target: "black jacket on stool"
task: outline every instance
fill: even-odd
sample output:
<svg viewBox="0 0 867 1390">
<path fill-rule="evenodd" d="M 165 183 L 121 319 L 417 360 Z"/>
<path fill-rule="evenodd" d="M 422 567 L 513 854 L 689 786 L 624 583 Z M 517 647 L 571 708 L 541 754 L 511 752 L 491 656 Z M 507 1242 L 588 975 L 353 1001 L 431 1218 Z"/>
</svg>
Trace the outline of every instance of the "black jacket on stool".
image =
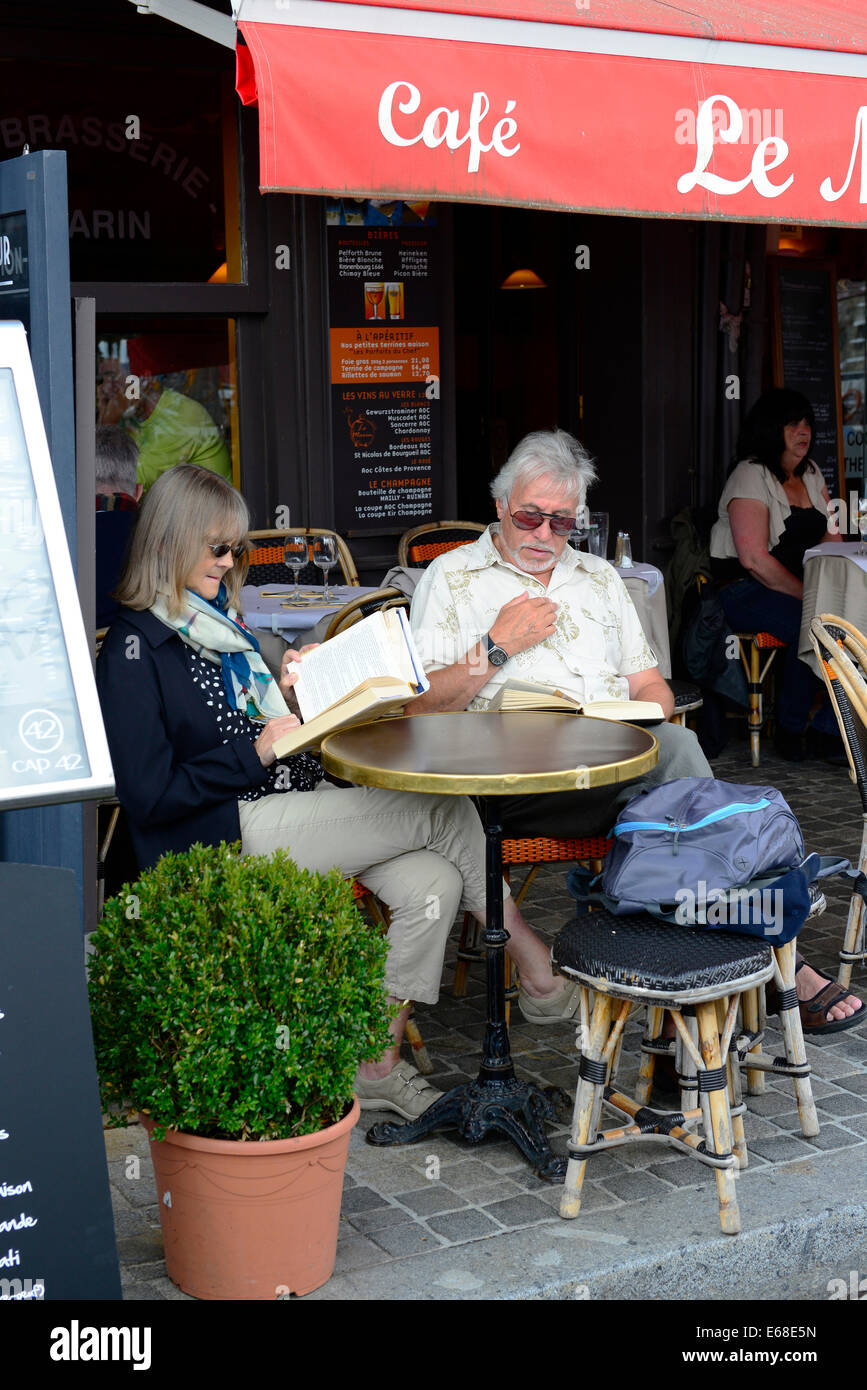
<svg viewBox="0 0 867 1390">
<path fill-rule="evenodd" d="M 127 814 L 140 871 L 152 865 L 166 851 L 183 851 L 197 841 L 207 845 L 240 839 L 238 797 L 268 779 L 268 770 L 262 765 L 249 738 L 240 736 L 223 743 L 221 730 L 191 676 L 181 637 L 152 614 L 121 607 L 106 637 L 96 665 L 96 677 L 119 800 Z"/>
</svg>

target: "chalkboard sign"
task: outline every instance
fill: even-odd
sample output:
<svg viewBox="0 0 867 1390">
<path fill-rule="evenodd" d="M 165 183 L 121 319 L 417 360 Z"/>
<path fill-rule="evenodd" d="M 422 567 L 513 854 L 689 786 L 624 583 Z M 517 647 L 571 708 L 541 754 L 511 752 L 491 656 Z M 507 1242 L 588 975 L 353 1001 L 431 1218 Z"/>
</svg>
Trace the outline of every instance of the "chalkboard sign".
<svg viewBox="0 0 867 1390">
<path fill-rule="evenodd" d="M 0 1300 L 117 1299 L 121 1297 L 99 1100 L 83 964 L 75 881 L 71 870 L 19 864 L 0 865 Z"/>
<path fill-rule="evenodd" d="M 82 619 L 24 329 L 20 323 L 4 322 L 0 324 L 0 809 L 79 800 L 113 793 L 113 778 Z"/>
<path fill-rule="evenodd" d="M 774 354 L 774 383 L 802 393 L 811 403 L 815 416 L 815 430 L 809 455 L 821 469 L 831 498 L 844 496 L 841 395 L 835 270 L 832 264 L 779 257 L 769 259 L 772 295 Z"/>
</svg>

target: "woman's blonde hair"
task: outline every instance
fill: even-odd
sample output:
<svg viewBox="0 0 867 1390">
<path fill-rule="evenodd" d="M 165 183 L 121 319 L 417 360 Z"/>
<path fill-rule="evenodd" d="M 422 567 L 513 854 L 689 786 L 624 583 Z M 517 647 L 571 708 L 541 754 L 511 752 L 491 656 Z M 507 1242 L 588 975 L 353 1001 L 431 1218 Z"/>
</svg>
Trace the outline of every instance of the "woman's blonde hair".
<svg viewBox="0 0 867 1390">
<path fill-rule="evenodd" d="M 234 545 L 246 540 L 250 521 L 246 501 L 229 483 L 210 470 L 191 465 L 177 465 L 160 474 L 143 499 L 121 576 L 113 595 L 118 602 L 136 610 L 150 609 L 161 594 L 165 599 L 170 616 L 177 617 L 184 608 L 184 587 L 207 542 L 230 542 Z M 244 556 L 226 574 L 224 580 L 230 605 L 237 608 L 250 561 Z"/>
</svg>

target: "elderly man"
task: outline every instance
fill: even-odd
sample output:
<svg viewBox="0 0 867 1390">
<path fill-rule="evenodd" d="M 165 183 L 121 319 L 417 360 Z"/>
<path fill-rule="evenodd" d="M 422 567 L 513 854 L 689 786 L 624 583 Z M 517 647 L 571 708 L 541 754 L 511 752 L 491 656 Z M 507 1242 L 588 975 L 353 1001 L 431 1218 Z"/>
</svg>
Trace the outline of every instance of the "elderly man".
<svg viewBox="0 0 867 1390">
<path fill-rule="evenodd" d="M 579 442 L 563 431 L 528 435 L 516 448 L 491 486 L 500 521 L 475 542 L 439 557 L 423 575 L 412 599 L 411 623 L 432 688 L 413 705 L 413 712 L 485 707 L 501 683 L 511 677 L 554 685 L 579 701 L 617 698 L 656 701 L 670 716 L 674 699 L 656 664 L 627 591 L 615 570 L 604 559 L 570 549 L 567 538 L 596 472 Z M 646 786 L 684 776 L 713 776 L 693 732 L 666 723 L 653 727 L 659 742 L 659 763 L 651 773 L 626 787 L 503 799 L 504 823 L 512 833 L 571 835 L 595 834 L 610 828 L 618 805 Z"/>
<path fill-rule="evenodd" d="M 412 713 L 485 708 L 498 686 L 510 677 L 555 685 L 581 702 L 616 697 L 656 701 L 668 717 L 674 705 L 672 693 L 658 670 L 628 593 L 615 570 L 600 557 L 576 552 L 567 545 L 568 533 L 596 475 L 589 457 L 575 438 L 560 431 L 532 433 L 521 441 L 491 485 L 499 520 L 476 541 L 437 558 L 425 573 L 413 595 L 410 623 L 430 681 L 430 690 L 413 702 Z M 511 834 L 578 836 L 608 831 L 620 806 L 644 788 L 684 776 L 714 776 L 692 731 L 662 722 L 652 729 L 659 742 L 658 764 L 650 773 L 621 787 L 500 799 L 504 829 Z M 810 1032 L 834 1031 L 860 1022 L 865 1009 L 858 998 L 836 988 L 802 961 L 795 977 L 803 1022 Z"/>
</svg>

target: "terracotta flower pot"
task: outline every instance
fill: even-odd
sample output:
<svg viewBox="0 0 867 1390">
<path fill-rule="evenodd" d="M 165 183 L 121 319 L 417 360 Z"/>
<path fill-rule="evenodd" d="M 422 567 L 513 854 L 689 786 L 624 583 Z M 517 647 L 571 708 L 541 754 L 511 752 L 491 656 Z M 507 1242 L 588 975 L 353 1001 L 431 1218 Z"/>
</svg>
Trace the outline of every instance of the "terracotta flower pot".
<svg viewBox="0 0 867 1390">
<path fill-rule="evenodd" d="M 275 1141 L 245 1142 L 212 1140 L 168 1129 L 163 1142 L 150 1141 L 160 1206 L 160 1213 L 168 1275 L 184 1292 L 205 1300 L 272 1300 L 290 1293 L 305 1294 L 324 1284 L 331 1275 L 335 1262 L 343 1178 L 350 1136 L 361 1110 L 355 1097 L 351 1109 L 338 1123 L 312 1135 Z M 143 1115 L 142 1120 L 150 1136 L 154 1121 Z"/>
</svg>

